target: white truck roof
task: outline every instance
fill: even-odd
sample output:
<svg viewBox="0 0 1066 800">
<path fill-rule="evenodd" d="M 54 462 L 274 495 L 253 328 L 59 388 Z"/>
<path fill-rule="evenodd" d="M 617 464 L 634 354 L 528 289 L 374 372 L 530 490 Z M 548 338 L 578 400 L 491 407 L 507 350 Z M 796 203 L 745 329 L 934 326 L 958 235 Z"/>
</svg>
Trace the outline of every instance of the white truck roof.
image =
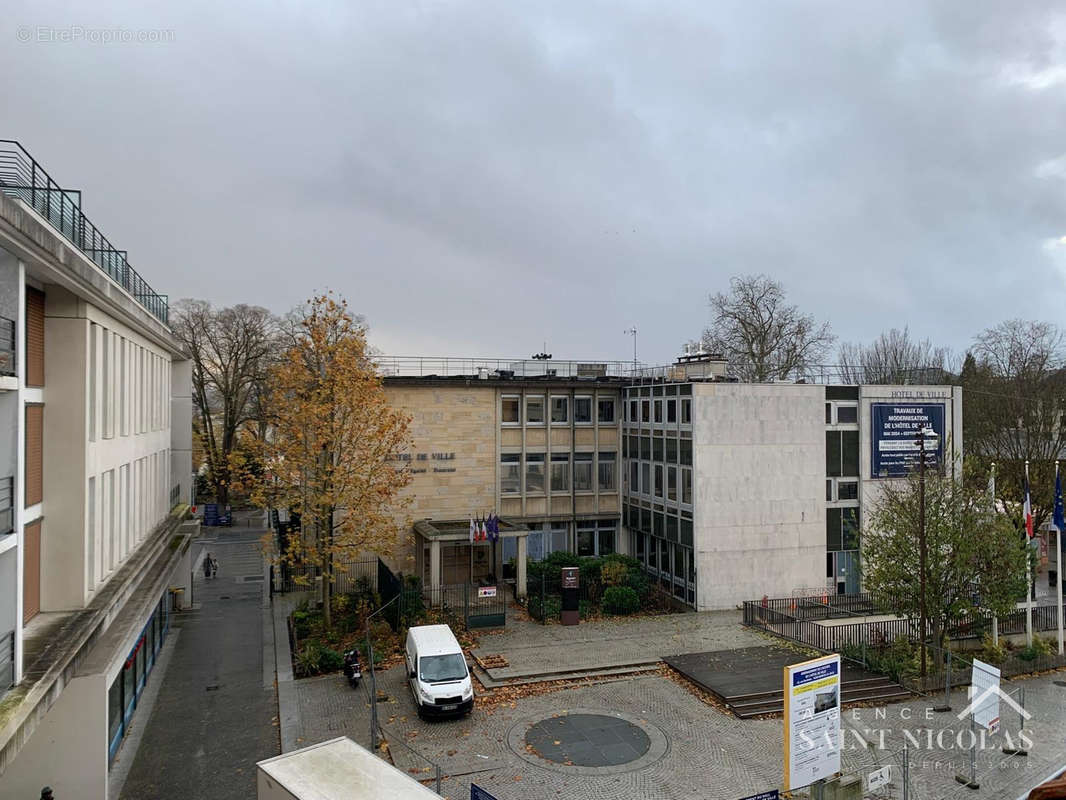
<svg viewBox="0 0 1066 800">
<path fill-rule="evenodd" d="M 381 798 L 400 800 L 441 800 L 436 793 L 346 737 L 340 737 L 258 762 L 257 793 L 258 800 L 377 800 Z"/>
<path fill-rule="evenodd" d="M 420 657 L 461 652 L 461 648 L 450 627 L 444 624 L 417 626 L 409 629 L 409 633 L 417 648 Z"/>
</svg>

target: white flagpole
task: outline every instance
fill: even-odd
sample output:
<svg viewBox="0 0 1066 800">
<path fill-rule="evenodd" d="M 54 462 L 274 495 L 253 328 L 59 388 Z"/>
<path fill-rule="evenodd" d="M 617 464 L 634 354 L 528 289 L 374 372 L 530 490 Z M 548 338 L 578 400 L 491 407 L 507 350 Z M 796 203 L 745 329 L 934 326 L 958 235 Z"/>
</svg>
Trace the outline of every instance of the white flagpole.
<svg viewBox="0 0 1066 800">
<path fill-rule="evenodd" d="M 1062 546 L 1061 539 L 1063 531 L 1056 526 L 1056 594 L 1058 629 L 1058 655 L 1064 655 L 1063 597 L 1062 586 L 1063 579 L 1062 568 Z M 1057 459 L 1055 463 L 1056 475 L 1056 486 L 1058 486 L 1059 468 L 1059 463 Z M 1055 504 L 1059 501 L 1056 493 Z"/>
<path fill-rule="evenodd" d="M 996 510 L 995 489 L 995 463 L 991 464 L 990 486 L 991 492 L 991 499 L 993 514 Z M 999 642 L 998 619 L 998 615 L 993 614 L 992 623 L 992 638 L 994 646 L 998 646 Z"/>
<path fill-rule="evenodd" d="M 1026 526 L 1026 577 L 1027 581 L 1026 590 L 1026 637 L 1027 647 L 1031 647 L 1033 642 L 1032 619 L 1032 590 L 1031 557 L 1032 550 L 1031 545 L 1031 541 L 1028 537 L 1028 529 Z M 1026 498 L 1030 504 L 1029 514 L 1031 515 L 1031 488 L 1029 482 L 1029 461 L 1025 460 L 1025 467 L 1026 486 L 1027 494 Z"/>
</svg>

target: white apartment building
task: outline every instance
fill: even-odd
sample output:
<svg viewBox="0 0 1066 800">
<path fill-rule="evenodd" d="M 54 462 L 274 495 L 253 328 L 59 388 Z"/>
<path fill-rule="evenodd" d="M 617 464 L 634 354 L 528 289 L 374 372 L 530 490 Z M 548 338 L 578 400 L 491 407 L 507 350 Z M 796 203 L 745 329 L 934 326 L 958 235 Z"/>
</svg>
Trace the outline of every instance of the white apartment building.
<svg viewBox="0 0 1066 800">
<path fill-rule="evenodd" d="M 0 141 L 0 797 L 36 797 L 46 784 L 61 798 L 107 798 L 109 766 L 123 739 L 168 628 L 173 586 L 189 588 L 188 539 L 171 507 L 191 496 L 191 369 L 167 323 L 167 305 L 82 213 L 80 192 L 59 187 L 17 142 Z"/>
</svg>

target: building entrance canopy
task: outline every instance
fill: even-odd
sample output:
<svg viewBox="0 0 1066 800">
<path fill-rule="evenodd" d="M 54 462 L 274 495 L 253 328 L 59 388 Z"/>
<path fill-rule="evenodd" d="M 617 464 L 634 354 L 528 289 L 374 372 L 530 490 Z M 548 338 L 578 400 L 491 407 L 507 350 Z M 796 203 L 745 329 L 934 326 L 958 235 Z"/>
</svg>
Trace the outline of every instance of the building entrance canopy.
<svg viewBox="0 0 1066 800">
<path fill-rule="evenodd" d="M 476 584 L 497 585 L 502 571 L 502 547 L 490 539 L 470 541 L 470 520 L 442 520 L 424 519 L 414 523 L 416 563 L 417 574 L 421 576 L 424 584 L 436 591 L 442 586 L 467 582 Z M 516 539 L 515 576 L 516 595 L 523 598 L 526 593 L 526 542 L 529 531 L 525 526 L 500 518 L 499 523 L 499 539 Z"/>
</svg>

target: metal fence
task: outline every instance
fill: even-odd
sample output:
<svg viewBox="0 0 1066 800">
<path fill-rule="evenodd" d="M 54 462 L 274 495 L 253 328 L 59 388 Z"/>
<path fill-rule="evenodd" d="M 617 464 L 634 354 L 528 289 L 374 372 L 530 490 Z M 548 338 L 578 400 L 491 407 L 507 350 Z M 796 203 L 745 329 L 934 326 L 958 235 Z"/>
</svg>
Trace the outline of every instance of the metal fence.
<svg viewBox="0 0 1066 800">
<path fill-rule="evenodd" d="M 15 633 L 12 631 L 0 636 L 0 695 L 14 685 L 15 671 Z"/>
<path fill-rule="evenodd" d="M 356 560 L 342 560 L 334 562 L 333 571 L 333 594 L 341 594 L 355 592 L 365 588 L 374 592 L 378 592 L 378 558 L 369 558 Z M 322 570 L 314 565 L 293 565 L 283 562 L 271 567 L 271 579 L 272 593 L 277 594 L 305 591 L 320 587 Z"/>
<path fill-rule="evenodd" d="M 168 324 L 168 300 L 166 296 L 157 294 L 129 263 L 126 251 L 115 248 L 81 211 L 81 191 L 63 188 L 50 177 L 41 166 L 16 140 L 0 140 L 0 193 L 23 201 L 48 221 L 50 225 L 109 276 L 113 281 L 132 295 L 136 301 L 164 324 Z"/>
</svg>

